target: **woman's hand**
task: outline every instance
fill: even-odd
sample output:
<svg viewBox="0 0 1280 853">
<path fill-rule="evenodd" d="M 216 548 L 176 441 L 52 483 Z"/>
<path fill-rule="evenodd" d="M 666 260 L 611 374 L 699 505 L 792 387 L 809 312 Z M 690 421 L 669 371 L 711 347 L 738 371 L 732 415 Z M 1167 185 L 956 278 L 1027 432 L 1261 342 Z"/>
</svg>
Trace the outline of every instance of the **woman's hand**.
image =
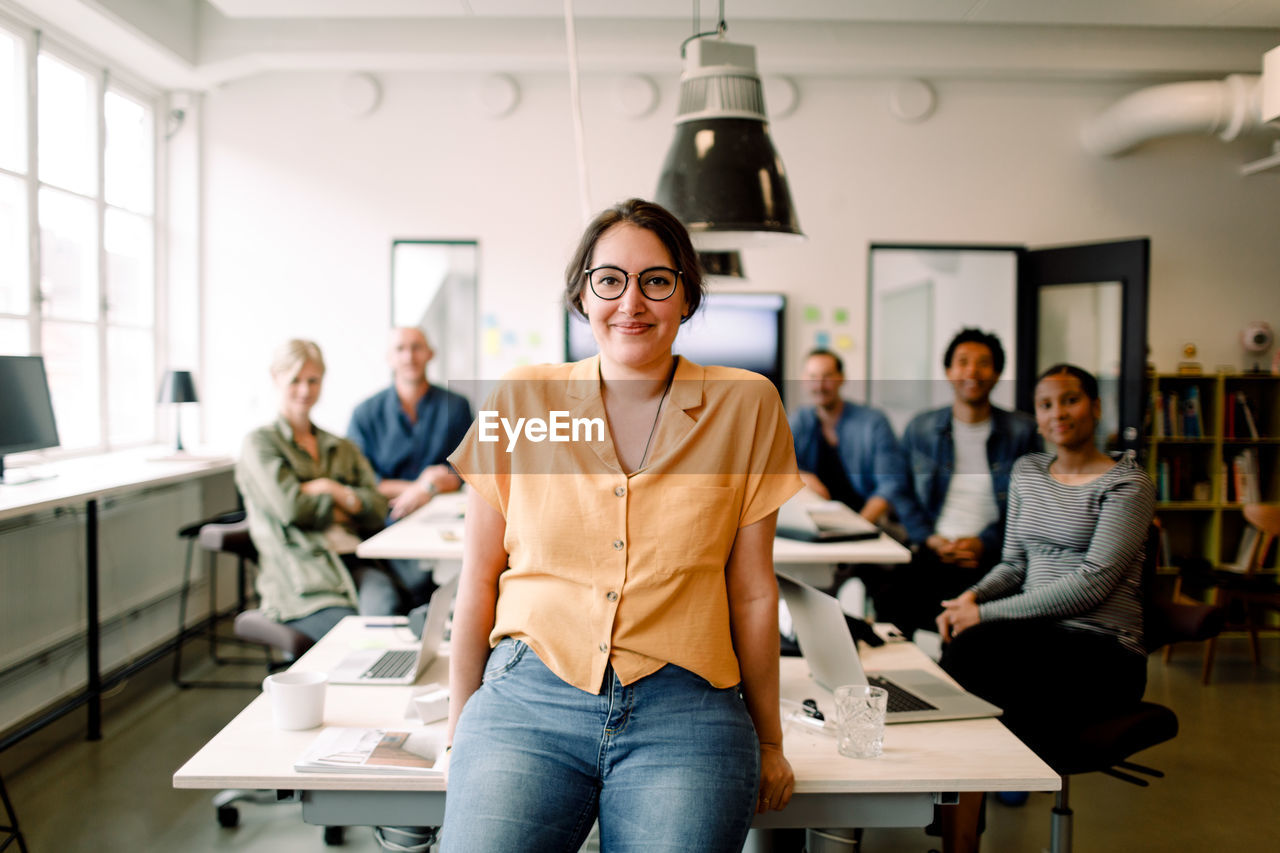
<svg viewBox="0 0 1280 853">
<path fill-rule="evenodd" d="M 936 619 L 939 634 L 945 643 L 956 635 L 980 622 L 980 615 L 975 593 L 971 591 L 966 591 L 956 598 L 942 602 L 943 610 Z"/>
<path fill-rule="evenodd" d="M 782 810 L 790 801 L 794 788 L 794 774 L 791 766 L 779 745 L 760 744 L 761 764 L 760 787 L 756 810 L 757 814 L 771 810 Z"/>
<path fill-rule="evenodd" d="M 352 517 L 358 514 L 363 507 L 363 503 L 354 490 L 330 478 L 318 478 L 302 483 L 300 487 L 302 493 L 315 496 L 327 494 L 332 497 L 334 504 L 334 520 L 340 523 L 345 523 Z"/>
<path fill-rule="evenodd" d="M 300 489 L 303 493 L 314 496 L 325 494 L 332 494 L 337 482 L 329 478 L 323 477 L 301 482 Z"/>
</svg>

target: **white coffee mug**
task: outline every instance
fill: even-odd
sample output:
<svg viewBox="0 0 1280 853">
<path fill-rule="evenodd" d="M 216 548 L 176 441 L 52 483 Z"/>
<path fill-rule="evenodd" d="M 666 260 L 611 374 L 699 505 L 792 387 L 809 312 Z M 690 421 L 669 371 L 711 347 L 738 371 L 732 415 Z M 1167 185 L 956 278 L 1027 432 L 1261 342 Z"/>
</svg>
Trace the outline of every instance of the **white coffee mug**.
<svg viewBox="0 0 1280 853">
<path fill-rule="evenodd" d="M 323 718 L 327 674 L 323 672 L 287 671 L 267 676 L 263 682 L 263 691 L 270 698 L 274 724 L 277 728 L 289 730 L 309 729 L 321 725 Z"/>
</svg>

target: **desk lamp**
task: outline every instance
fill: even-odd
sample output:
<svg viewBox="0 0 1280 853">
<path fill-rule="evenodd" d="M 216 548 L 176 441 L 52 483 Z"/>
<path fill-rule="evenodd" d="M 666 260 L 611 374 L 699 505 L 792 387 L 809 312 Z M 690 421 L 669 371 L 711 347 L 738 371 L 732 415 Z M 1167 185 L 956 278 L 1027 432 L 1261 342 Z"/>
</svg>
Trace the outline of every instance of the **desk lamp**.
<svg viewBox="0 0 1280 853">
<path fill-rule="evenodd" d="M 198 402 L 197 396 L 191 372 L 183 370 L 166 370 L 162 382 L 158 397 L 157 402 L 177 404 Z M 181 411 L 179 407 L 174 405 L 175 421 L 176 452 L 184 451 L 181 436 Z"/>
</svg>

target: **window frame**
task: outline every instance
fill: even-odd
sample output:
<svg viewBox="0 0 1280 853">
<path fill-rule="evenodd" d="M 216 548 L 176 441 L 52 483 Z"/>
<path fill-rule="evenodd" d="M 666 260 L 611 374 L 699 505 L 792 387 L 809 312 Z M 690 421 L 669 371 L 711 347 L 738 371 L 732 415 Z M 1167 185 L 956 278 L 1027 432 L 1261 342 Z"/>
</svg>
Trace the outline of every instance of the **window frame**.
<svg viewBox="0 0 1280 853">
<path fill-rule="evenodd" d="M 148 397 L 153 399 L 154 387 L 166 360 L 162 347 L 166 337 L 167 313 L 166 224 L 164 204 L 167 185 L 164 150 L 165 93 L 118 68 L 98 54 L 48 32 L 39 21 L 22 19 L 0 10 L 0 28 L 20 42 L 25 70 L 25 173 L 0 168 L 0 173 L 24 182 L 26 199 L 28 260 L 27 267 L 28 303 L 26 315 L 5 313 L 0 319 L 25 320 L 29 354 L 44 354 L 46 347 L 45 322 L 55 322 L 91 326 L 96 337 L 98 399 L 95 407 L 98 423 L 98 440 L 94 445 L 36 451 L 34 458 L 67 458 L 155 444 L 160 439 L 160 411 L 156 403 L 144 438 L 114 441 L 111 434 L 111 363 L 109 359 L 109 338 L 112 328 L 147 332 L 152 363 Z M 96 176 L 93 196 L 42 181 L 39 174 L 39 59 L 43 53 L 88 75 L 93 82 Z M 40 286 L 43 267 L 40 215 L 40 193 L 43 188 L 85 199 L 93 204 L 97 297 L 92 320 L 49 318 Z M 106 201 L 106 98 L 111 91 L 138 103 L 150 112 L 151 172 L 150 213 L 146 213 Z M 150 325 L 132 321 L 112 322 L 108 303 L 109 269 L 105 235 L 108 210 L 143 219 L 150 236 Z"/>
</svg>

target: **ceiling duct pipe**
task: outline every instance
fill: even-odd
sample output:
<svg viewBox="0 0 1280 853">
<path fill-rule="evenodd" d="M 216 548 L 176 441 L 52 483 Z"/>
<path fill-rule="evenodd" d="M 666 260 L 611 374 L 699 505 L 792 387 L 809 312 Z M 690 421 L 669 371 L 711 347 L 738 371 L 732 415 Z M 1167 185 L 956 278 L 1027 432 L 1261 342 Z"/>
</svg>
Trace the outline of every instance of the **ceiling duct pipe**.
<svg viewBox="0 0 1280 853">
<path fill-rule="evenodd" d="M 1079 135 L 1086 150 L 1098 156 L 1119 156 L 1150 140 L 1184 134 L 1215 134 L 1224 141 L 1233 141 L 1243 134 L 1254 132 L 1266 126 L 1261 115 L 1261 88 L 1259 75 L 1233 74 L 1220 81 L 1196 81 L 1159 85 L 1132 93 L 1086 122 Z"/>
</svg>

